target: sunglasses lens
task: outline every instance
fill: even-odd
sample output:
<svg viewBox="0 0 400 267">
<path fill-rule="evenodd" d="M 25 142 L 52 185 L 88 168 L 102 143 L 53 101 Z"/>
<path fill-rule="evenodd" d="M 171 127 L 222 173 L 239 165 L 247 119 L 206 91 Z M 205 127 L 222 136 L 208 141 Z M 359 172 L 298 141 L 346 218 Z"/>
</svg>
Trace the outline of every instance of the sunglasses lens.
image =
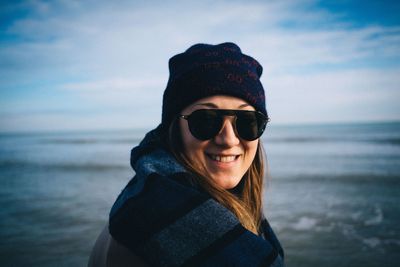
<svg viewBox="0 0 400 267">
<path fill-rule="evenodd" d="M 200 140 L 208 140 L 213 138 L 218 134 L 222 127 L 224 119 L 224 116 L 236 116 L 235 124 L 237 133 L 240 138 L 249 141 L 253 141 L 261 136 L 266 126 L 268 119 L 261 113 L 253 111 L 231 110 L 207 109 L 203 109 L 195 111 L 187 117 L 190 133 L 196 138 Z"/>
<path fill-rule="evenodd" d="M 236 129 L 238 133 L 239 136 L 243 139 L 248 141 L 252 141 L 260 137 L 262 134 L 266 126 L 267 121 L 265 117 L 260 113 L 249 111 L 241 111 L 243 112 L 238 112 L 236 122 Z"/>
<path fill-rule="evenodd" d="M 189 129 L 194 137 L 200 140 L 208 140 L 216 136 L 221 128 L 223 120 L 221 116 L 218 115 L 216 111 L 212 110 L 197 110 L 190 115 L 188 119 Z"/>
</svg>

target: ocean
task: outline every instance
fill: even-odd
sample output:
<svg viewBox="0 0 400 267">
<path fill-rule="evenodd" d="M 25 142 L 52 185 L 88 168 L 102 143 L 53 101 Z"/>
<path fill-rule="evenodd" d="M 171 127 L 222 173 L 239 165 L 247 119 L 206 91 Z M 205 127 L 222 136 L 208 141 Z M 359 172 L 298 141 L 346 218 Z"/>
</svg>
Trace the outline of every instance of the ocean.
<svg viewBox="0 0 400 267">
<path fill-rule="evenodd" d="M 266 152 L 269 170 L 264 199 L 266 215 L 284 247 L 286 264 L 290 267 L 314 266 L 319 267 L 398 266 L 400 258 L 400 122 L 388 123 L 368 123 L 282 126 L 270 124 L 262 138 Z M 127 130 L 44 133 L 0 134 L 0 266 L 86 266 L 94 242 L 107 221 L 109 211 L 118 194 L 134 174 L 129 165 L 130 150 L 142 139 L 146 129 Z"/>
</svg>

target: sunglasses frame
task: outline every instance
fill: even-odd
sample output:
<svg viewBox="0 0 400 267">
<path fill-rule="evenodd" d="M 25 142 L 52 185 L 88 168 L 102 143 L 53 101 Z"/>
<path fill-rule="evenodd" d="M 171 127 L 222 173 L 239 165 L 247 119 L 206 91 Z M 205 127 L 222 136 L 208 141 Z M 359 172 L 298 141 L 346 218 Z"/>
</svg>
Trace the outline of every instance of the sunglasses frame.
<svg viewBox="0 0 400 267">
<path fill-rule="evenodd" d="M 190 122 L 190 117 L 199 112 L 211 111 L 216 112 L 218 119 L 222 118 L 226 116 L 235 116 L 234 123 L 234 128 L 236 136 L 244 140 L 248 141 L 252 141 L 260 138 L 264 131 L 268 122 L 270 121 L 270 118 L 264 114 L 258 111 L 241 110 L 227 109 L 199 109 L 194 111 L 188 115 L 179 115 L 179 118 L 182 118 L 188 121 L 189 130 L 194 137 L 202 141 L 210 140 L 211 139 L 218 135 L 221 130 L 223 126 L 223 119 L 217 132 L 215 129 L 216 133 L 211 136 L 206 138 L 197 133 L 196 132 Z M 257 130 L 257 135 L 251 138 L 243 138 L 240 133 L 243 131 L 237 129 L 237 120 L 241 115 L 239 114 L 244 114 L 249 113 L 256 114 L 255 117 L 258 123 L 261 117 L 261 129 L 260 126 Z"/>
</svg>

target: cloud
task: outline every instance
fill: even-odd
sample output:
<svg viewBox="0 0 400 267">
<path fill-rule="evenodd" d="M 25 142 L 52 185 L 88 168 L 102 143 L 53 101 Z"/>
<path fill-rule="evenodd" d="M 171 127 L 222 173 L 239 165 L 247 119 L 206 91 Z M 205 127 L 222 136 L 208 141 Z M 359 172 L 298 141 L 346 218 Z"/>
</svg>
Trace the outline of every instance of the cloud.
<svg viewBox="0 0 400 267">
<path fill-rule="evenodd" d="M 327 12 L 298 9 L 303 5 L 310 6 L 314 1 L 301 1 L 299 5 L 292 1 L 246 3 L 217 1 L 213 2 L 183 4 L 171 6 L 161 4 L 158 8 L 146 5 L 113 5 L 103 1 L 89 9 L 85 4 L 74 3 L 75 9 L 67 8 L 65 13 L 47 11 L 47 15 L 18 20 L 7 29 L 7 33 L 25 37 L 27 41 L 8 48 L 3 52 L 3 57 L 14 59 L 20 68 L 25 65 L 31 69 L 59 67 L 66 64 L 78 70 L 88 70 L 94 73 L 116 75 L 115 71 L 125 71 L 130 68 L 144 72 L 151 67 L 159 72 L 164 69 L 166 60 L 175 52 L 180 52 L 195 41 L 212 41 L 235 40 L 256 51 L 261 51 L 261 56 L 266 53 L 273 64 L 282 64 L 295 67 L 326 63 L 338 63 L 370 56 L 372 52 L 384 57 L 398 56 L 399 49 L 400 28 L 369 27 L 360 29 L 333 28 L 325 29 L 303 29 L 299 27 L 291 28 L 280 26 L 290 21 L 300 24 L 319 24 L 329 16 Z M 41 2 L 35 2 L 41 9 L 53 11 L 54 7 L 43 8 Z M 67 4 L 61 0 L 55 7 Z M 33 59 L 39 59 L 36 64 L 32 63 Z"/>
<path fill-rule="evenodd" d="M 319 8 L 316 1 L 214 1 L 196 2 L 186 1 L 173 4 L 124 1 L 116 3 L 105 1 L 25 1 L 7 7 L 5 12 L 12 14 L 25 11 L 27 15 L 19 15 L 8 21 L 1 30 L 0 55 L 0 93 L 8 105 L 3 105 L 3 114 L 10 112 L 9 106 L 21 106 L 28 101 L 20 96 L 30 96 L 27 110 L 46 109 L 46 95 L 52 95 L 58 106 L 64 110 L 82 110 L 83 106 L 91 108 L 94 113 L 101 109 L 123 110 L 133 106 L 140 106 L 142 110 L 147 110 L 152 119 L 158 118 L 154 110 L 159 112 L 162 94 L 168 79 L 168 59 L 173 55 L 183 51 L 196 42 L 218 43 L 224 41 L 238 42 L 244 52 L 257 58 L 264 67 L 263 81 L 267 89 L 269 105 L 280 121 L 333 120 L 332 112 L 340 107 L 344 113 L 334 113 L 338 120 L 351 118 L 356 120 L 372 114 L 379 114 L 380 118 L 400 118 L 400 114 L 392 98 L 398 96 L 400 47 L 400 26 L 378 26 L 352 27 L 348 22 L 340 21 L 341 15 Z M 63 104 L 66 96 L 72 104 Z M 323 99 L 323 103 L 314 101 L 315 97 Z M 375 107 L 373 113 L 365 107 Z"/>
<path fill-rule="evenodd" d="M 400 78 L 398 71 L 378 70 L 343 70 L 335 72 L 302 75 L 283 75 L 279 77 L 269 79 L 266 83 L 269 110 L 275 118 L 274 122 L 285 121 L 295 121 L 300 118 L 300 122 L 329 122 L 354 121 L 354 115 L 361 121 L 370 121 L 386 119 L 398 120 L 400 117 L 400 108 L 397 103 L 400 98 L 400 91 L 398 87 L 400 83 Z"/>
<path fill-rule="evenodd" d="M 140 79 L 134 79 L 116 78 L 86 82 L 70 83 L 63 85 L 61 89 L 69 91 L 77 95 L 86 102 L 96 102 L 98 105 L 108 109 L 124 111 L 132 108 L 143 109 L 149 106 L 157 107 L 161 105 L 163 92 L 166 86 L 167 81 L 161 78 L 152 77 L 154 78 Z"/>
<path fill-rule="evenodd" d="M 271 70 L 279 72 L 296 71 L 301 71 L 313 69 L 319 72 L 321 67 L 333 66 L 344 67 L 355 62 L 364 62 L 362 68 L 368 67 L 373 68 L 375 62 L 384 60 L 389 61 L 400 58 L 400 46 L 398 45 L 400 36 L 400 28 L 371 27 L 371 28 L 344 30 L 346 29 L 325 31 L 320 30 L 310 31 L 284 31 L 280 30 L 271 35 L 258 35 L 248 38 L 244 43 L 249 46 L 251 50 L 260 55 L 261 61 L 266 62 L 266 66 Z"/>
</svg>

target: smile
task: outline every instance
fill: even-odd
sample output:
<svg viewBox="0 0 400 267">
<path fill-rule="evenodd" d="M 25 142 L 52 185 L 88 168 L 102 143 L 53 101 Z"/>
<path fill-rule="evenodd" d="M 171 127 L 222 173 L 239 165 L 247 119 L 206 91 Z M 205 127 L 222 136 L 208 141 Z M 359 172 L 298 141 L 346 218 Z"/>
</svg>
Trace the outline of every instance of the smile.
<svg viewBox="0 0 400 267">
<path fill-rule="evenodd" d="M 240 155 L 231 155 L 227 156 L 217 155 L 210 154 L 208 155 L 212 160 L 216 161 L 226 163 L 232 162 L 236 160 L 239 156 Z"/>
</svg>

